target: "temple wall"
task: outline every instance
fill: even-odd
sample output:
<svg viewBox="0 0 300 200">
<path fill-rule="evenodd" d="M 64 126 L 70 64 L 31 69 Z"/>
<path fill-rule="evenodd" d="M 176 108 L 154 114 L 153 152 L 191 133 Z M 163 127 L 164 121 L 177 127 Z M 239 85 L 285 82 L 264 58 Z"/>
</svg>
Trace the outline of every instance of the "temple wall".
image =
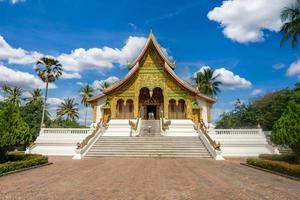
<svg viewBox="0 0 300 200">
<path fill-rule="evenodd" d="M 207 126 L 208 123 L 208 105 L 207 101 L 204 100 L 200 98 L 197 98 L 198 105 L 201 107 L 201 117 L 203 121 Z"/>
<path fill-rule="evenodd" d="M 100 120 L 103 116 L 103 110 L 101 108 L 105 103 L 107 99 L 108 98 L 104 97 L 102 98 L 97 101 L 96 108 L 96 122 L 99 122 Z"/>
</svg>

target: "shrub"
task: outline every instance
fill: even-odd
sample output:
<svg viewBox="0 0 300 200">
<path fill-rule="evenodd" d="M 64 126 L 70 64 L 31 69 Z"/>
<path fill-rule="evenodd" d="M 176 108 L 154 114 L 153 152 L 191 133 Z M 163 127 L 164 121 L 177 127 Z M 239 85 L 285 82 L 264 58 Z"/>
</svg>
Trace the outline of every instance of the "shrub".
<svg viewBox="0 0 300 200">
<path fill-rule="evenodd" d="M 247 163 L 251 165 L 252 165 L 266 169 L 273 171 L 274 171 L 292 176 L 294 176 L 300 178 L 300 165 L 298 164 L 291 164 L 286 162 L 280 161 L 267 160 L 255 159 L 247 159 Z"/>
<path fill-rule="evenodd" d="M 259 158 L 267 160 L 280 161 L 289 162 L 287 163 L 295 164 L 299 163 L 299 158 L 298 156 L 294 154 L 280 155 L 263 154 L 259 155 Z"/>
<path fill-rule="evenodd" d="M 21 169 L 30 167 L 34 166 L 48 163 L 48 157 L 40 155 L 33 155 L 35 154 L 28 155 L 23 155 L 19 154 L 15 155 L 8 155 L 9 158 L 13 160 L 0 164 L 0 174 Z"/>
</svg>

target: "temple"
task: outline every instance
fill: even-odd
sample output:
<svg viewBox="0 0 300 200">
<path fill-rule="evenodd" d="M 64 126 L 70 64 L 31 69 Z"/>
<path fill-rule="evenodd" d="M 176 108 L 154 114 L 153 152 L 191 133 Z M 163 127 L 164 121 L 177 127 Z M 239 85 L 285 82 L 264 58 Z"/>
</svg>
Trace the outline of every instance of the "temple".
<svg viewBox="0 0 300 200">
<path fill-rule="evenodd" d="M 167 157 L 212 158 L 216 160 L 224 160 L 223 156 L 257 156 L 261 154 L 273 154 L 278 152 L 274 147 L 270 145 L 261 129 L 215 129 L 211 124 L 211 117 L 212 107 L 216 100 L 201 93 L 188 83 L 178 77 L 175 72 L 175 63 L 166 54 L 157 42 L 151 31 L 144 47 L 134 61 L 128 65 L 129 71 L 125 77 L 108 88 L 101 94 L 90 98 L 88 102 L 92 105 L 93 117 L 93 122 L 89 128 L 65 128 L 42 128 L 38 137 L 33 145 L 26 152 L 52 155 L 73 156 L 73 159 L 81 159 L 85 157 Z"/>
<path fill-rule="evenodd" d="M 102 119 L 105 123 L 111 119 L 129 119 L 140 118 L 145 120 L 149 118 L 149 112 L 153 113 L 155 119 L 165 118 L 166 119 L 190 119 L 197 123 L 202 119 L 206 125 L 211 121 L 211 107 L 215 103 L 215 99 L 202 94 L 188 83 L 178 77 L 175 72 L 175 63 L 165 53 L 158 43 L 153 33 L 150 31 L 146 44 L 137 57 L 132 63 L 128 64 L 129 72 L 123 79 L 117 82 L 101 94 L 93 97 L 88 101 L 92 104 L 93 110 L 93 122 L 97 123 Z"/>
</svg>

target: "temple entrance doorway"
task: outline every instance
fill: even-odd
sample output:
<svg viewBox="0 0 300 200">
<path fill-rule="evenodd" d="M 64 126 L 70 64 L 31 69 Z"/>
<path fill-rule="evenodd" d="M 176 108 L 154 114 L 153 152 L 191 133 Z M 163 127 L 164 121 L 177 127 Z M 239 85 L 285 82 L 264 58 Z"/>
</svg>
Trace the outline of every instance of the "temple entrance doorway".
<svg viewBox="0 0 300 200">
<path fill-rule="evenodd" d="M 155 105 L 147 105 L 147 118 L 148 120 L 152 120 L 157 119 L 157 106 Z"/>
<path fill-rule="evenodd" d="M 152 119 L 157 120 L 163 117 L 163 92 L 161 88 L 158 87 L 154 88 L 151 92 L 148 88 L 144 87 L 140 89 L 139 100 L 139 115 L 142 119 L 147 120 Z"/>
</svg>

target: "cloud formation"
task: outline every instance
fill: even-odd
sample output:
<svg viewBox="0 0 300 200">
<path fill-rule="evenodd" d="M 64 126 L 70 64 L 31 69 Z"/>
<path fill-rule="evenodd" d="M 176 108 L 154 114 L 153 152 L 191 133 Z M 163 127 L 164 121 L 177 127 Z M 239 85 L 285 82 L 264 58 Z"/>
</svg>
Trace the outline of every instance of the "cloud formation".
<svg viewBox="0 0 300 200">
<path fill-rule="evenodd" d="M 122 48 L 113 48 L 109 47 L 85 49 L 81 48 L 75 49 L 69 54 L 63 53 L 56 57 L 50 56 L 59 60 L 63 67 L 64 71 L 62 78 L 65 79 L 81 79 L 80 71 L 91 70 L 97 70 L 100 72 L 110 69 L 116 64 L 122 66 L 126 65 L 128 61 L 132 61 L 137 55 L 145 44 L 147 38 L 143 37 L 138 37 L 130 36 L 127 40 L 125 44 Z M 21 48 L 15 48 L 6 42 L 4 38 L 0 34 L 0 60 L 9 63 L 7 64 L 30 65 L 34 65 L 38 59 L 44 56 L 49 56 L 36 51 L 28 51 Z"/>
<path fill-rule="evenodd" d="M 28 89 L 43 88 L 45 87 L 45 83 L 42 82 L 38 77 L 33 75 L 29 73 L 11 69 L 3 65 L 0 65 L 0 77 L 2 77 L 0 80 L 0 86 L 6 85 L 6 84 L 10 86 L 15 86 L 20 87 L 26 90 Z M 57 87 L 53 84 L 50 84 L 49 86 L 50 90 L 51 88 L 55 88 Z"/>
<path fill-rule="evenodd" d="M 265 92 L 261 89 L 254 89 L 251 93 L 252 96 L 258 96 L 263 94 Z"/>
<path fill-rule="evenodd" d="M 25 0 L 0 0 L 0 2 L 8 2 L 12 4 L 16 4 L 19 3 L 27 1 Z"/>
<path fill-rule="evenodd" d="M 62 99 L 56 98 L 49 98 L 48 97 L 47 102 L 50 106 L 56 106 L 62 103 L 64 101 Z"/>
<path fill-rule="evenodd" d="M 287 70 L 286 75 L 289 76 L 297 76 L 300 80 L 300 58 L 298 59 L 290 65 L 288 69 Z"/>
<path fill-rule="evenodd" d="M 6 61 L 10 64 L 16 64 L 25 65 L 34 64 L 37 60 L 43 56 L 44 55 L 40 53 L 35 51 L 27 51 L 21 48 L 14 48 L 6 42 L 4 38 L 0 35 L 0 60 L 2 60 Z"/>
<path fill-rule="evenodd" d="M 224 68 L 217 68 L 219 69 L 215 69 L 214 76 L 215 76 L 219 75 L 220 76 L 216 79 L 222 83 L 222 85 L 221 87 L 225 89 L 229 89 L 232 90 L 240 88 L 251 88 L 252 85 L 251 82 L 243 78 L 238 75 L 236 75 L 232 72 Z M 212 68 L 208 66 L 202 66 L 198 71 L 194 73 L 194 77 L 196 77 L 197 72 L 201 72 L 205 69 Z"/>
<path fill-rule="evenodd" d="M 99 71 L 107 70 L 112 68 L 114 64 L 125 65 L 128 63 L 126 62 L 134 59 L 145 44 L 146 38 L 142 37 L 138 37 L 130 36 L 126 42 L 126 43 L 121 49 L 108 47 L 98 48 L 93 48 L 87 49 L 79 48 L 74 50 L 69 54 L 62 54 L 56 58 L 61 62 L 61 63 L 66 71 L 78 72 L 85 70 L 95 69 Z"/>
<path fill-rule="evenodd" d="M 215 8 L 208 13 L 208 18 L 213 21 L 220 23 L 223 28 L 223 33 L 226 37 L 238 42 L 243 43 L 264 41 L 264 30 L 273 31 L 278 32 L 282 24 L 280 16 L 282 9 L 293 4 L 296 0 L 272 0 L 272 2 L 269 0 L 224 0 L 221 6 Z"/>
<path fill-rule="evenodd" d="M 104 80 L 96 80 L 92 83 L 92 87 L 96 90 L 98 90 L 100 88 L 101 84 L 104 84 L 102 83 L 107 82 L 111 85 L 117 82 L 118 80 L 119 82 L 119 78 L 115 76 L 111 76 L 106 79 Z"/>
</svg>

